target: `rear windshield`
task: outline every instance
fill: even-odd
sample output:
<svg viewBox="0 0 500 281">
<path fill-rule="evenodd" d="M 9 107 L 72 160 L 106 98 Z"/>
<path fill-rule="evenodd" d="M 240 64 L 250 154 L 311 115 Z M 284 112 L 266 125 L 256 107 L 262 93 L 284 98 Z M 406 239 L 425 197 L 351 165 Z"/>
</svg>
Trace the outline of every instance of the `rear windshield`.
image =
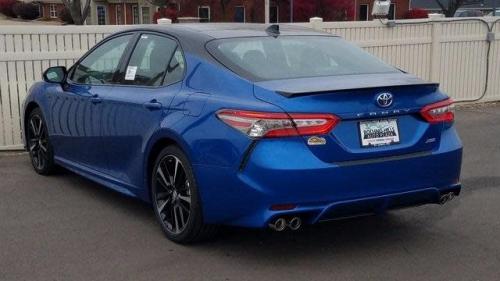
<svg viewBox="0 0 500 281">
<path fill-rule="evenodd" d="M 257 81 L 308 77 L 382 73 L 397 72 L 395 68 L 386 64 L 372 55 L 340 38 L 331 36 L 280 36 L 276 38 L 269 36 L 265 37 L 233 38 L 214 40 L 207 45 L 208 50 L 214 57 L 231 70 L 248 79 Z"/>
</svg>

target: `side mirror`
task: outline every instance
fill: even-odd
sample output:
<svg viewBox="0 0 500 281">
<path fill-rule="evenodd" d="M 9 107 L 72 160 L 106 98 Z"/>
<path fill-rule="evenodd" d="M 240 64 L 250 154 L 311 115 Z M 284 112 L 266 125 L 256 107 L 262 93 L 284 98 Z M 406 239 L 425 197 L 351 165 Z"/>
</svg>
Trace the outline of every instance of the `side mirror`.
<svg viewBox="0 0 500 281">
<path fill-rule="evenodd" d="M 43 74 L 43 80 L 50 83 L 57 83 L 61 84 L 61 83 L 65 82 L 67 75 L 67 71 L 65 67 L 61 66 L 54 66 L 56 67 L 51 67 L 46 70 Z"/>
</svg>

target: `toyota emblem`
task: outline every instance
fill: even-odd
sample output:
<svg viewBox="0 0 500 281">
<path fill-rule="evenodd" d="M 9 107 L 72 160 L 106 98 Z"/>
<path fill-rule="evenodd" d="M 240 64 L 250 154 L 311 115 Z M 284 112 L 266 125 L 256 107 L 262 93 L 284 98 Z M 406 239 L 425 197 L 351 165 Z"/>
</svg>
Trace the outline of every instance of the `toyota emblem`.
<svg viewBox="0 0 500 281">
<path fill-rule="evenodd" d="M 388 92 L 377 94 L 376 101 L 379 107 L 385 108 L 391 106 L 393 102 L 393 96 L 392 94 Z"/>
</svg>

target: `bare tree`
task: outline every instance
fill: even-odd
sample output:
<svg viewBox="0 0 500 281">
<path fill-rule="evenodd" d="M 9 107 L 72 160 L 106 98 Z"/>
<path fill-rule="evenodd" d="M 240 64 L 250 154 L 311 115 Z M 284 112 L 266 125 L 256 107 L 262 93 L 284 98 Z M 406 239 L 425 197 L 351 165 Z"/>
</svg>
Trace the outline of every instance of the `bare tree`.
<svg viewBox="0 0 500 281">
<path fill-rule="evenodd" d="M 439 5 L 446 17 L 453 17 L 455 14 L 456 10 L 457 10 L 464 4 L 464 0 L 449 0 L 445 1 L 441 0 L 435 0 L 438 5 Z M 445 3 L 443 2 L 447 2 L 447 4 Z"/>
<path fill-rule="evenodd" d="M 90 4 L 91 0 L 63 0 L 63 2 L 65 6 L 69 11 L 73 20 L 74 24 L 78 25 L 82 25 L 86 22 L 85 21 L 88 16 L 90 9 Z M 81 1 L 85 1 L 85 5 L 83 7 Z"/>
</svg>

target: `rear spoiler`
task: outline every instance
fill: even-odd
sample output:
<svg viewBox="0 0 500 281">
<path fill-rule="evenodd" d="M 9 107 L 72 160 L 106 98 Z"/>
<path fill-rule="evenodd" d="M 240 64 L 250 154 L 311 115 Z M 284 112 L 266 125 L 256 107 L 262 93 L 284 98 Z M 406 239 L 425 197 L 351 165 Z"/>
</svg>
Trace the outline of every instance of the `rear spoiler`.
<svg viewBox="0 0 500 281">
<path fill-rule="evenodd" d="M 412 75 L 400 72 L 392 73 L 368 74 L 345 75 L 312 77 L 289 79 L 261 81 L 255 83 L 255 85 L 275 92 L 285 97 L 289 98 L 307 95 L 314 95 L 326 93 L 347 91 L 350 90 L 383 88 L 384 89 L 397 87 L 416 86 L 440 87 L 438 83 L 426 81 Z"/>
<path fill-rule="evenodd" d="M 426 86 L 430 87 L 439 88 L 440 83 L 433 83 L 430 82 L 426 83 L 405 84 L 397 85 L 385 85 L 353 87 L 347 87 L 343 88 L 341 87 L 322 90 L 301 92 L 299 91 L 277 91 L 275 92 L 287 98 L 299 97 L 301 96 L 316 95 L 325 94 L 335 92 L 341 92 L 353 90 L 358 90 L 377 89 L 381 88 L 388 89 L 400 87 L 422 86 Z"/>
</svg>

